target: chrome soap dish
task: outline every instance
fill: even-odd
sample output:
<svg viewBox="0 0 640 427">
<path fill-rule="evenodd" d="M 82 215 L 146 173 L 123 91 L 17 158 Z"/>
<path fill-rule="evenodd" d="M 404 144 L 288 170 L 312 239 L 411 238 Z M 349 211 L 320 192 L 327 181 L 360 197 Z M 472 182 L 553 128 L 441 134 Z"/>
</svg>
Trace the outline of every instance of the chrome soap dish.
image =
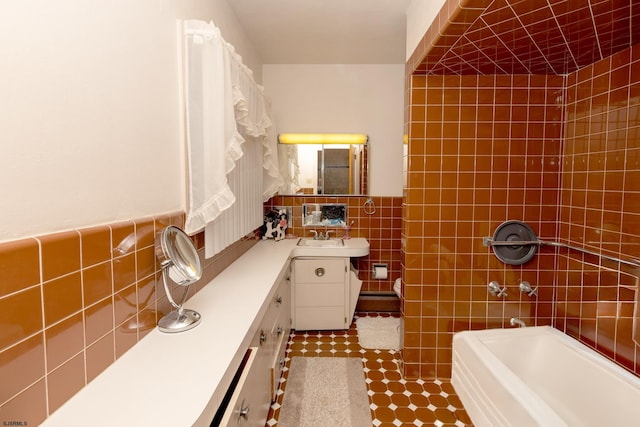
<svg viewBox="0 0 640 427">
<path fill-rule="evenodd" d="M 174 309 L 159 320 L 158 327 L 160 331 L 170 333 L 186 331 L 198 325 L 202 316 L 196 311 L 183 308 L 189 290 L 189 286 L 201 278 L 202 274 L 201 264 L 196 250 L 188 235 L 181 229 L 175 226 L 167 226 L 156 236 L 156 255 L 161 264 L 164 288 L 168 299 Z M 179 304 L 175 302 L 168 284 L 167 276 L 178 285 L 185 288 Z"/>
</svg>

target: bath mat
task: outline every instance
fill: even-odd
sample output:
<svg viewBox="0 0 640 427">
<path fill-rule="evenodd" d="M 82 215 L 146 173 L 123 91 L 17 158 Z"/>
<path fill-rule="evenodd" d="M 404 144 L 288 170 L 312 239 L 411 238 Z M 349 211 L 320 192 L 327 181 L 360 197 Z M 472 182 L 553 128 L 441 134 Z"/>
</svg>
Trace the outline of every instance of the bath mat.
<svg viewBox="0 0 640 427">
<path fill-rule="evenodd" d="M 278 427 L 331 427 L 338 426 L 371 427 L 372 423 L 368 397 L 361 358 L 307 357 L 293 357 L 291 364 L 282 405 L 278 419 Z"/>
<path fill-rule="evenodd" d="M 357 330 L 360 346 L 366 349 L 399 349 L 400 337 L 399 338 L 400 318 L 392 317 L 359 317 L 356 321 Z"/>
</svg>

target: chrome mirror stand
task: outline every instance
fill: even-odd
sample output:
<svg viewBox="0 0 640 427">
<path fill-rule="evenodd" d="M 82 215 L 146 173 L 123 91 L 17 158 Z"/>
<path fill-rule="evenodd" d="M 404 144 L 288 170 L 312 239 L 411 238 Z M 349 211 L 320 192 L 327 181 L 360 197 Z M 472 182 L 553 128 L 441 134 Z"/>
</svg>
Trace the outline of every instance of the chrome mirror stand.
<svg viewBox="0 0 640 427">
<path fill-rule="evenodd" d="M 183 308 L 184 303 L 187 297 L 190 285 L 185 286 L 182 298 L 179 304 L 176 303 L 173 298 L 166 279 L 170 265 L 168 264 L 162 268 L 162 275 L 165 292 L 170 303 L 175 309 L 170 312 L 160 319 L 158 326 L 160 331 L 168 333 L 173 333 L 185 331 L 193 328 L 199 324 L 201 320 L 201 316 L 197 311 Z"/>
<path fill-rule="evenodd" d="M 190 285 L 198 281 L 202 275 L 202 268 L 197 251 L 189 237 L 183 230 L 174 226 L 167 226 L 158 234 L 156 244 L 156 255 L 160 262 L 162 270 L 162 278 L 165 292 L 170 303 L 174 309 L 163 317 L 158 324 L 159 330 L 168 333 L 174 333 L 188 330 L 198 325 L 201 319 L 201 315 L 193 310 L 184 309 L 183 306 L 187 298 Z M 185 287 L 180 303 L 176 303 L 172 295 L 167 276 L 176 284 Z"/>
</svg>

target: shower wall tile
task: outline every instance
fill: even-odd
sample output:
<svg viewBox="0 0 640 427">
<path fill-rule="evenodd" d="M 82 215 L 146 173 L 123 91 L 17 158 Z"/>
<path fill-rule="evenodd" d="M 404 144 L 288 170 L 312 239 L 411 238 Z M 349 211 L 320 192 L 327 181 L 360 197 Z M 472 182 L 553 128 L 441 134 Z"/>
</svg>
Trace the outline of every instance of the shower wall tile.
<svg viewBox="0 0 640 427">
<path fill-rule="evenodd" d="M 560 239 L 565 243 L 614 257 L 629 260 L 639 258 L 640 231 L 637 218 L 637 201 L 640 197 L 638 152 L 640 148 L 640 92 L 638 46 L 634 46 L 568 76 L 565 136 L 559 219 Z M 640 269 L 573 251 L 564 250 L 559 252 L 559 270 L 554 326 L 585 343 L 636 374 L 640 374 L 640 367 L 638 363 L 639 348 L 632 339 L 633 310 Z"/>
<path fill-rule="evenodd" d="M 461 330 L 508 326 L 510 317 L 519 317 L 528 324 L 550 324 L 552 320 L 554 256 L 552 250 L 543 247 L 533 260 L 521 266 L 505 266 L 483 244 L 483 237 L 492 236 L 497 226 L 508 220 L 520 220 L 529 224 L 540 237 L 555 239 L 561 150 L 562 106 L 555 100 L 562 99 L 564 78 L 555 76 L 431 76 L 413 75 L 407 98 L 424 104 L 412 103 L 408 113 L 409 142 L 406 157 L 407 171 L 402 238 L 403 246 L 405 342 L 403 353 L 405 376 L 449 378 L 451 370 L 451 346 L 453 333 Z M 487 293 L 487 284 L 494 280 L 507 287 L 508 297 L 499 299 Z M 539 297 L 533 299 L 519 292 L 518 285 L 523 279 L 538 287 Z"/>
<path fill-rule="evenodd" d="M 0 388 L 0 405 L 2 409 L 2 421 L 21 421 L 29 425 L 37 425 L 155 328 L 160 316 L 171 310 L 159 280 L 161 273 L 155 262 L 154 246 L 156 233 L 167 225 L 183 226 L 184 213 L 178 212 L 158 216 L 39 236 L 0 244 L 0 270 L 4 273 L 0 285 L 0 374 L 3 384 Z M 203 278 L 193 286 L 193 295 L 253 245 L 257 241 L 243 239 L 209 260 L 204 259 L 203 232 L 193 237 L 204 267 Z"/>
<path fill-rule="evenodd" d="M 553 324 L 638 375 L 640 370 L 638 346 L 632 339 L 633 301 L 640 273 L 637 268 L 570 251 L 542 247 L 535 259 L 519 268 L 502 265 L 481 242 L 481 236 L 490 236 L 501 221 L 518 218 L 530 224 L 542 239 L 556 240 L 622 259 L 638 259 L 640 235 L 640 146 L 640 53 L 637 47 L 613 46 L 611 56 L 564 76 L 502 75 L 424 75 L 426 68 L 418 64 L 419 48 L 407 65 L 406 128 L 409 138 L 405 162 L 404 217 L 402 234 L 405 331 L 404 367 L 406 375 L 446 377 L 450 374 L 450 337 L 455 330 L 505 326 L 511 316 L 519 316 L 529 324 Z M 510 291 L 504 302 L 487 295 L 486 283 L 496 279 Z M 534 301 L 518 292 L 517 284 L 524 279 L 539 286 L 539 297 Z"/>
</svg>

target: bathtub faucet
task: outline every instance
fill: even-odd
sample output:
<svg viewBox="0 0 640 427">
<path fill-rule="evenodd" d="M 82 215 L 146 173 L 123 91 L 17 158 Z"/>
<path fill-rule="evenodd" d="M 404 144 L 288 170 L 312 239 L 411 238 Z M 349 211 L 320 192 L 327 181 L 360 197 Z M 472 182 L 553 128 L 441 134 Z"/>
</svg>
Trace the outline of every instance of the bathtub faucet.
<svg viewBox="0 0 640 427">
<path fill-rule="evenodd" d="M 511 318 L 510 321 L 510 325 L 512 326 L 525 327 L 527 327 L 526 326 L 525 322 L 517 318 Z"/>
<path fill-rule="evenodd" d="M 526 292 L 529 297 L 538 296 L 538 288 L 532 288 L 529 282 L 527 281 L 523 281 L 519 284 L 519 288 L 521 292 Z"/>
<path fill-rule="evenodd" d="M 491 281 L 488 285 L 488 289 L 491 294 L 498 297 L 498 298 L 502 297 L 506 297 L 508 295 L 506 291 L 506 286 L 502 288 L 500 288 L 499 282 L 495 281 Z"/>
</svg>

